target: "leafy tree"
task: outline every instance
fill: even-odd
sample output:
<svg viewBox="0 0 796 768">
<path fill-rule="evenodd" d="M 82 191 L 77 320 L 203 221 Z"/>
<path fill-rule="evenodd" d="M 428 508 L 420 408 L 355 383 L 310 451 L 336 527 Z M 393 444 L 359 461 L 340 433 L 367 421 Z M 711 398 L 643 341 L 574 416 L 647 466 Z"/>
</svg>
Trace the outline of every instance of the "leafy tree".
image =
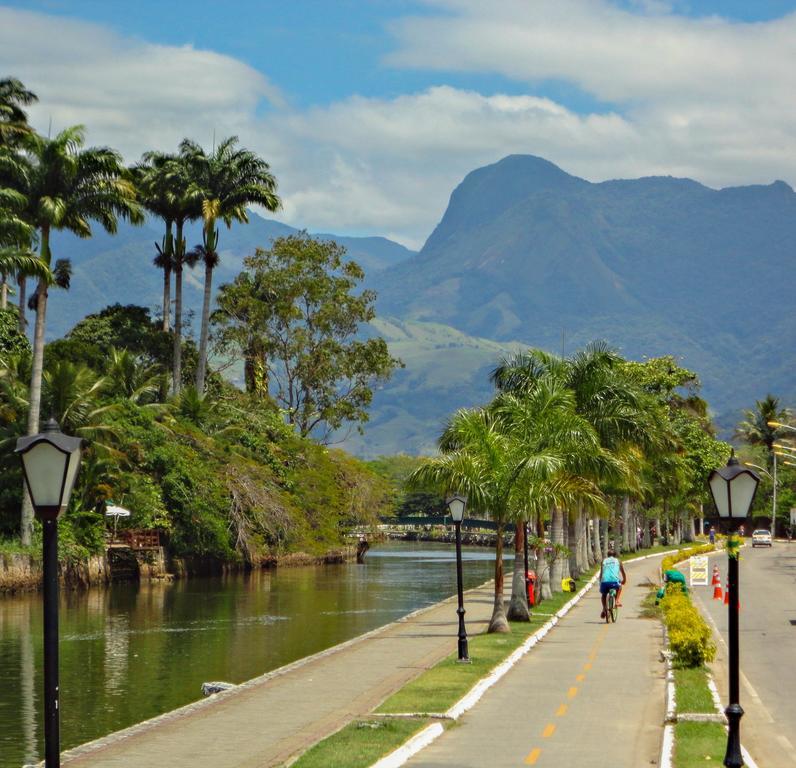
<svg viewBox="0 0 796 768">
<path fill-rule="evenodd" d="M 180 144 L 180 156 L 189 169 L 191 180 L 191 194 L 200 201 L 203 223 L 203 242 L 192 253 L 197 262 L 201 260 L 205 267 L 204 293 L 199 348 L 199 359 L 196 374 L 196 389 L 200 394 L 204 392 L 207 361 L 207 352 L 213 269 L 219 264 L 217 220 L 222 219 L 229 228 L 233 221 L 248 222 L 246 208 L 254 203 L 270 211 L 276 210 L 282 205 L 276 193 L 276 182 L 267 163 L 253 152 L 237 146 L 238 138 L 233 136 L 224 140 L 208 155 L 199 144 L 186 139 Z"/>
<path fill-rule="evenodd" d="M 84 131 L 80 125 L 65 129 L 52 139 L 38 136 L 29 137 L 26 147 L 27 179 L 24 190 L 27 200 L 25 218 L 38 232 L 41 259 L 48 266 L 52 264 L 50 237 L 52 230 L 68 230 L 80 237 L 90 237 L 92 233 L 90 221 L 97 221 L 110 233 L 116 232 L 118 216 L 142 223 L 143 217 L 135 198 L 135 191 L 117 152 L 106 148 L 83 149 Z M 39 428 L 48 280 L 40 277 L 36 294 L 36 320 L 34 336 L 28 420 L 28 434 L 35 434 Z M 32 508 L 26 494 L 22 514 L 22 544 L 29 544 L 32 518 Z"/>
<path fill-rule="evenodd" d="M 270 390 L 289 421 L 303 437 L 322 430 L 323 441 L 345 422 L 365 423 L 374 383 L 388 379 L 400 361 L 390 356 L 384 339 L 357 340 L 356 335 L 361 325 L 373 319 L 375 294 L 371 291 L 354 292 L 364 273 L 356 263 L 344 260 L 345 248 L 333 242 L 317 240 L 304 233 L 274 240 L 271 250 L 260 250 L 244 261 L 245 269 L 232 283 L 221 287 L 213 320 L 218 330 L 220 350 L 244 355 L 247 390 L 265 395 Z"/>
<path fill-rule="evenodd" d="M 30 353 L 30 345 L 27 338 L 18 328 L 16 311 L 7 309 L 0 309 L 0 362 L 10 355 L 22 355 Z"/>
</svg>

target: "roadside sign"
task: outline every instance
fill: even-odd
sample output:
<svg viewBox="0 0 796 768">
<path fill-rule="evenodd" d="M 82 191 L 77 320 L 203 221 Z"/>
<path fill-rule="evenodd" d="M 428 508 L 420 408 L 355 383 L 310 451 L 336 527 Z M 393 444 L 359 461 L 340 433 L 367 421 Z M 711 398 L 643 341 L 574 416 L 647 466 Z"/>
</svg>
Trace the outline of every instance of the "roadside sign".
<svg viewBox="0 0 796 768">
<path fill-rule="evenodd" d="M 693 556 L 689 559 L 690 563 L 690 580 L 691 586 L 708 586 L 708 556 Z"/>
</svg>

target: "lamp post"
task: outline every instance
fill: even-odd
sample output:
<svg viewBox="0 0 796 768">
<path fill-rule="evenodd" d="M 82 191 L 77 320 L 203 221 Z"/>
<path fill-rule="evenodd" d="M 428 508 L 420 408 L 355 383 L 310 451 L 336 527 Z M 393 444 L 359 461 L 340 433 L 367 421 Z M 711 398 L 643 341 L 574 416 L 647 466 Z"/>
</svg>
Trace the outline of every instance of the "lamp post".
<svg viewBox="0 0 796 768">
<path fill-rule="evenodd" d="M 725 712 L 729 725 L 727 747 L 723 764 L 729 768 L 741 768 L 743 764 L 740 736 L 740 720 L 744 713 L 739 702 L 739 577 L 738 556 L 739 543 L 734 531 L 730 531 L 727 543 L 728 557 L 728 594 L 729 674 L 729 702 Z M 754 471 L 742 467 L 733 453 L 726 466 L 711 472 L 709 479 L 710 491 L 720 518 L 737 521 L 745 519 L 751 506 L 760 478 Z"/>
<path fill-rule="evenodd" d="M 461 525 L 466 507 L 466 498 L 459 495 L 453 495 L 447 499 L 447 505 L 455 526 L 456 538 L 457 580 L 458 606 L 457 610 L 458 618 L 458 662 L 469 662 L 468 643 L 464 620 L 465 610 L 463 604 L 463 589 L 461 543 Z"/>
<path fill-rule="evenodd" d="M 58 598 L 57 521 L 68 505 L 79 467 L 81 439 L 62 434 L 57 423 L 52 419 L 46 424 L 43 433 L 17 439 L 16 452 L 20 454 L 26 484 L 36 516 L 41 521 L 43 529 L 44 704 L 45 767 L 60 768 L 58 628 Z"/>
</svg>

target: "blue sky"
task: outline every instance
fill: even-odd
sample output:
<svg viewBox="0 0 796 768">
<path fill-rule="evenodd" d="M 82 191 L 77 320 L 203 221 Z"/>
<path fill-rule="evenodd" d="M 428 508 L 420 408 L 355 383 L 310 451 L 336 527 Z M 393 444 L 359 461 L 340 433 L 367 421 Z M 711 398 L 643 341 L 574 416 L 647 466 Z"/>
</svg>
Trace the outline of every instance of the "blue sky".
<svg viewBox="0 0 796 768">
<path fill-rule="evenodd" d="M 112 144 L 132 158 L 153 144 L 166 150 L 186 134 L 204 141 L 215 133 L 234 132 L 273 162 L 286 203 L 280 217 L 292 224 L 349 233 L 386 233 L 412 245 L 420 245 L 443 211 L 450 191 L 468 170 L 512 152 L 537 153 L 590 180 L 645 174 L 689 175 L 711 185 L 796 179 L 796 115 L 791 114 L 794 62 L 789 43 L 796 31 L 796 2 L 721 0 L 497 0 L 494 4 L 466 0 L 246 0 L 228 3 L 172 1 L 31 0 L 0 4 L 0 70 L 20 76 L 42 97 L 33 120 L 62 125 L 84 121 L 92 141 Z"/>
</svg>

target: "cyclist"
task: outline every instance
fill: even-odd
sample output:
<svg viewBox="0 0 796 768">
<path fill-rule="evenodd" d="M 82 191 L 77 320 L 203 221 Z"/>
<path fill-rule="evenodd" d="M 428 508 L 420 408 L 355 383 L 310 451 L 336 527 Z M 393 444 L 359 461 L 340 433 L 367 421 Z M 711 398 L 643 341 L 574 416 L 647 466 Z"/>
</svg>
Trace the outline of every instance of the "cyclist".
<svg viewBox="0 0 796 768">
<path fill-rule="evenodd" d="M 605 619 L 607 606 L 607 596 L 612 589 L 616 590 L 616 605 L 621 606 L 620 598 L 622 590 L 622 586 L 626 581 L 627 577 L 622 564 L 616 556 L 614 549 L 609 549 L 606 558 L 602 561 L 600 573 L 600 589 L 602 605 L 601 619 Z"/>
</svg>

